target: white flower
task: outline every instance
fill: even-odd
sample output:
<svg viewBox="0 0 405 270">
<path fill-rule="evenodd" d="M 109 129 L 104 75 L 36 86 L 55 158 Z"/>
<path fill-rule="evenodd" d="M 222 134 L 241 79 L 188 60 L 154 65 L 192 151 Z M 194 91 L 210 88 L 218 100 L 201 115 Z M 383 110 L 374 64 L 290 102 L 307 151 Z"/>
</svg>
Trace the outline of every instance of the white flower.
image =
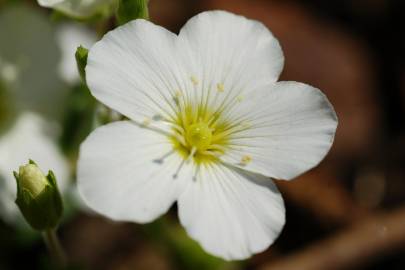
<svg viewBox="0 0 405 270">
<path fill-rule="evenodd" d="M 1 9 L 0 16 L 0 35 L 1 39 L 0 46 L 0 80 L 8 94 L 9 100 L 5 101 L 17 110 L 30 110 L 39 111 L 50 116 L 54 119 L 60 117 L 61 111 L 61 104 L 64 104 L 67 94 L 68 88 L 64 87 L 57 75 L 56 67 L 59 62 L 59 51 L 55 39 L 55 34 L 53 26 L 49 20 L 43 13 L 28 5 L 8 5 Z"/>
<path fill-rule="evenodd" d="M 38 5 L 45 7 L 52 8 L 73 17 L 84 18 L 94 15 L 115 2 L 115 0 L 38 0 Z"/>
<path fill-rule="evenodd" d="M 82 45 L 87 48 L 91 47 L 95 43 L 96 39 L 95 33 L 84 27 L 76 24 L 62 24 L 58 29 L 56 37 L 57 37 L 57 41 L 62 53 L 62 57 L 61 61 L 59 65 L 59 73 L 62 79 L 68 83 L 73 84 L 78 82 L 80 78 L 77 68 L 75 57 L 76 48 Z"/>
<path fill-rule="evenodd" d="M 59 151 L 55 143 L 44 132 L 45 128 L 50 126 L 47 122 L 38 115 L 30 112 L 24 112 L 17 120 L 14 126 L 5 134 L 0 135 L 0 217 L 11 224 L 15 224 L 22 220 L 17 205 L 15 204 L 16 192 L 16 181 L 13 175 L 13 171 L 17 171 L 20 166 L 27 163 L 29 158 L 34 160 L 41 168 L 45 173 L 50 169 L 54 172 L 58 180 L 58 185 L 61 192 L 66 190 L 69 175 L 68 164 Z"/>
<path fill-rule="evenodd" d="M 190 236 L 199 242 L 208 253 L 228 259 L 242 259 L 267 248 L 277 238 L 285 222 L 285 211 L 282 198 L 271 178 L 289 180 L 317 165 L 330 149 L 337 124 L 335 112 L 326 98 L 318 89 L 298 82 L 276 82 L 283 67 L 284 58 L 278 42 L 267 28 L 259 22 L 221 11 L 203 12 L 190 19 L 177 35 L 144 20 L 135 20 L 110 32 L 90 50 L 86 71 L 88 85 L 96 98 L 108 106 L 128 117 L 132 121 L 115 122 L 96 129 L 81 146 L 78 168 L 78 187 L 86 202 L 95 210 L 115 220 L 150 222 L 167 211 L 177 200 L 180 221 Z"/>
</svg>

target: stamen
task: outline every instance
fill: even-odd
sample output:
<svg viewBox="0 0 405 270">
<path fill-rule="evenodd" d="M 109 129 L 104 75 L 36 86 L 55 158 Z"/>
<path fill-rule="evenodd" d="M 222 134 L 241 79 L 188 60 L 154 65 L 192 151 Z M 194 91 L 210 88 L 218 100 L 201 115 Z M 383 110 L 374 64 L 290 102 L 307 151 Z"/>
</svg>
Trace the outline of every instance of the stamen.
<svg viewBox="0 0 405 270">
<path fill-rule="evenodd" d="M 170 137 L 174 135 L 165 130 L 155 126 L 150 123 L 152 122 L 146 121 L 147 122 L 143 121 L 145 122 L 141 123 L 136 122 L 137 125 L 142 128 L 146 128 L 150 130 L 152 130 L 161 134 L 165 136 Z"/>
<path fill-rule="evenodd" d="M 196 154 L 197 148 L 196 147 L 192 147 L 192 148 L 189 155 L 186 160 L 186 161 L 188 164 L 190 160 L 193 156 L 194 158 L 195 152 Z"/>
<path fill-rule="evenodd" d="M 190 77 L 191 81 L 193 84 L 194 86 L 195 84 L 195 86 L 199 84 L 199 79 L 198 81 L 197 77 L 195 77 L 194 75 Z"/>
<path fill-rule="evenodd" d="M 216 152 L 205 150 L 207 151 L 202 151 L 201 154 L 208 156 L 213 156 L 211 157 L 219 158 L 220 156 L 220 154 Z"/>
<path fill-rule="evenodd" d="M 175 133 L 172 135 L 182 146 L 187 147 L 187 144 L 183 135 L 176 133 Z"/>
<path fill-rule="evenodd" d="M 180 90 L 176 90 L 175 92 L 175 96 L 177 99 L 181 97 L 182 97 L 183 94 L 182 93 Z"/>
<path fill-rule="evenodd" d="M 165 159 L 175 152 L 175 149 L 172 149 L 161 157 L 157 159 L 156 159 L 152 161 L 159 164 L 163 164 L 164 160 Z"/>
<path fill-rule="evenodd" d="M 251 128 L 251 124 L 247 121 L 242 121 L 240 122 L 229 126 L 223 129 L 213 137 L 212 141 L 214 142 L 224 138 L 225 137 L 230 136 L 231 134 L 235 135 L 234 134 L 245 130 Z"/>
<path fill-rule="evenodd" d="M 251 127 L 251 123 L 247 121 L 243 121 L 240 123 L 240 127 L 244 129 L 250 128 Z"/>
<path fill-rule="evenodd" d="M 224 92 L 224 84 L 223 83 L 219 83 L 218 82 L 217 87 L 218 92 Z"/>
<path fill-rule="evenodd" d="M 183 92 L 180 88 L 173 88 L 172 97 L 176 103 L 176 117 L 172 120 L 169 138 L 173 145 L 175 150 L 179 152 L 185 162 L 189 162 L 192 158 L 196 164 L 203 163 L 220 162 L 219 157 L 227 151 L 230 142 L 228 136 L 232 135 L 233 132 L 247 128 L 247 125 L 241 125 L 241 121 L 236 122 L 229 118 L 224 112 L 230 105 L 235 105 L 244 98 L 230 88 L 230 91 L 226 91 L 224 83 L 219 81 L 207 83 L 203 81 L 201 87 L 205 90 L 197 91 L 200 82 L 198 77 L 190 74 L 191 85 L 195 91 L 187 91 Z M 211 107 L 210 98 L 219 97 L 222 92 L 226 92 L 222 103 L 213 108 Z M 174 176 L 177 177 L 183 163 Z M 245 158 L 245 163 L 250 162 Z"/>
<path fill-rule="evenodd" d="M 252 157 L 249 155 L 244 155 L 241 159 L 241 165 L 245 166 L 246 165 L 252 161 Z"/>
<path fill-rule="evenodd" d="M 145 127 L 150 125 L 152 121 L 152 119 L 148 117 L 147 117 L 143 120 L 142 124 L 144 127 L 145 125 Z"/>
<path fill-rule="evenodd" d="M 153 116 L 152 119 L 152 120 L 157 121 L 161 121 L 165 118 L 160 114 L 157 114 Z"/>
<path fill-rule="evenodd" d="M 226 150 L 226 148 L 220 145 L 216 144 L 212 144 L 208 149 L 209 150 L 218 150 L 222 152 L 225 152 Z"/>
<path fill-rule="evenodd" d="M 173 174 L 173 178 L 176 179 L 178 176 L 180 172 L 180 171 L 184 165 L 185 163 L 189 163 L 190 159 L 194 156 L 197 150 L 195 147 L 193 147 L 190 152 L 189 156 L 187 158 L 182 160 L 174 175 Z"/>
<path fill-rule="evenodd" d="M 172 124 L 173 129 L 177 130 L 181 135 L 185 135 L 185 131 L 183 127 L 177 124 L 173 123 Z"/>
<path fill-rule="evenodd" d="M 196 170 L 194 174 L 192 179 L 194 180 L 192 181 L 197 181 L 197 177 L 200 170 L 201 166 L 199 163 L 196 167 Z"/>
<path fill-rule="evenodd" d="M 180 164 L 175 173 L 174 175 L 173 173 L 173 177 L 175 180 L 178 176 L 180 171 L 184 164 L 186 160 L 184 159 L 183 158 Z"/>
</svg>

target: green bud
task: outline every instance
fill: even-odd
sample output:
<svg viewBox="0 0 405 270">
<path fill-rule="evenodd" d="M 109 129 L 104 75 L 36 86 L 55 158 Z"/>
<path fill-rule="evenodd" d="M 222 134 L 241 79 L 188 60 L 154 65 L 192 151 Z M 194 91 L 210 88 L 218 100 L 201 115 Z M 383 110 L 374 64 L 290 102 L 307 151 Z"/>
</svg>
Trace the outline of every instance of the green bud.
<svg viewBox="0 0 405 270">
<path fill-rule="evenodd" d="M 119 0 L 118 4 L 117 15 L 116 14 L 117 18 L 119 24 L 124 24 L 132 20 L 137 19 L 144 19 L 148 20 L 149 18 L 148 5 L 149 0 Z"/>
<path fill-rule="evenodd" d="M 77 49 L 75 55 L 77 66 L 80 76 L 84 83 L 86 81 L 85 76 L 85 68 L 87 64 L 88 53 L 88 49 L 80 45 Z"/>
<path fill-rule="evenodd" d="M 48 184 L 48 182 L 45 176 L 42 172 L 35 164 L 30 164 L 29 162 L 29 164 L 22 166 L 19 167 L 19 172 L 18 176 L 20 180 L 20 186 L 24 187 L 24 189 L 29 190 L 33 197 L 35 197 L 39 196 L 44 189 L 45 189 Z"/>
<path fill-rule="evenodd" d="M 16 202 L 25 219 L 34 229 L 42 231 L 54 228 L 57 226 L 62 215 L 63 207 L 61 196 L 58 189 L 56 179 L 52 171 L 50 171 L 46 177 L 33 160 L 30 160 L 28 164 L 20 166 L 18 173 L 14 172 L 17 184 L 17 197 Z"/>
</svg>

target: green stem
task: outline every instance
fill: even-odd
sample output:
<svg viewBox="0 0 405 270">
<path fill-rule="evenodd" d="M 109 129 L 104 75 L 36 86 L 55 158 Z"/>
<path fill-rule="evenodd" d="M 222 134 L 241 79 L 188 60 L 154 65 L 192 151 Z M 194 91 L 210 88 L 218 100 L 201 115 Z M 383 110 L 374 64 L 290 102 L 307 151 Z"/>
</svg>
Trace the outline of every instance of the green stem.
<svg viewBox="0 0 405 270">
<path fill-rule="evenodd" d="M 49 252 L 52 258 L 58 265 L 62 269 L 66 267 L 67 261 L 65 253 L 56 234 L 56 233 L 55 229 L 49 229 L 43 232 L 43 237 Z"/>
</svg>

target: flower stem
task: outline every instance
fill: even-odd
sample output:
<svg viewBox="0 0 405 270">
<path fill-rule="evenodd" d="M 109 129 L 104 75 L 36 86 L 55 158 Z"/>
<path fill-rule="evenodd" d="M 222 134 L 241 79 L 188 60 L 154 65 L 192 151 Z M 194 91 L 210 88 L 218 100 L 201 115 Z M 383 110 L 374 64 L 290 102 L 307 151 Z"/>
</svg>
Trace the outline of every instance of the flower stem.
<svg viewBox="0 0 405 270">
<path fill-rule="evenodd" d="M 62 269 L 66 267 L 67 261 L 65 253 L 56 234 L 56 233 L 55 229 L 49 229 L 43 232 L 43 237 L 49 252 L 52 258 L 57 265 Z"/>
</svg>

